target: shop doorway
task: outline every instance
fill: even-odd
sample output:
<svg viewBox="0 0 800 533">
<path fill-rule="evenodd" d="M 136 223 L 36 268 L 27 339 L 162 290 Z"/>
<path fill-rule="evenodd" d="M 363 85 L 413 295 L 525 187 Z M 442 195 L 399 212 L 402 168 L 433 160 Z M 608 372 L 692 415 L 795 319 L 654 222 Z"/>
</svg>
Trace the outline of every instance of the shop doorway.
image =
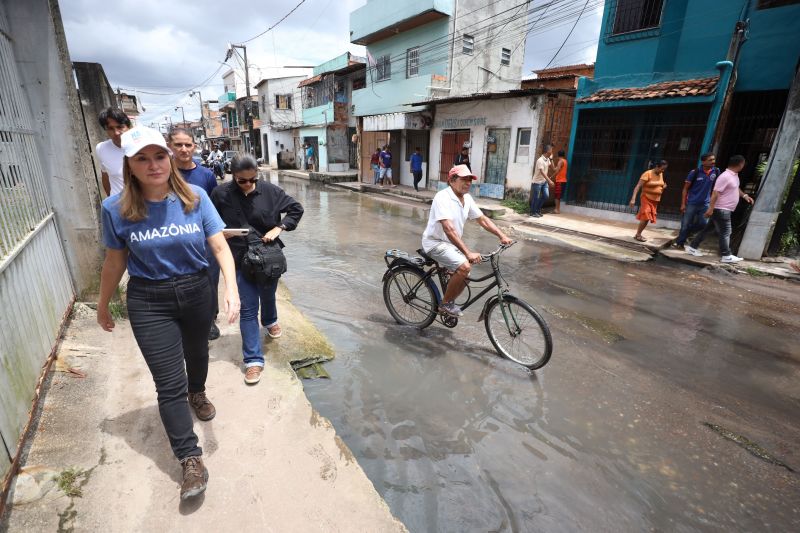
<svg viewBox="0 0 800 533">
<path fill-rule="evenodd" d="M 470 141 L 470 130 L 447 130 L 442 133 L 439 180 L 446 182 L 448 173 L 451 168 L 456 157 L 460 152 L 464 145 Z"/>
<path fill-rule="evenodd" d="M 360 174 L 361 181 L 365 183 L 373 183 L 374 177 L 374 173 L 370 163 L 372 155 L 376 148 L 380 148 L 389 143 L 389 133 L 384 131 L 382 132 L 362 132 L 362 140 Z"/>
</svg>

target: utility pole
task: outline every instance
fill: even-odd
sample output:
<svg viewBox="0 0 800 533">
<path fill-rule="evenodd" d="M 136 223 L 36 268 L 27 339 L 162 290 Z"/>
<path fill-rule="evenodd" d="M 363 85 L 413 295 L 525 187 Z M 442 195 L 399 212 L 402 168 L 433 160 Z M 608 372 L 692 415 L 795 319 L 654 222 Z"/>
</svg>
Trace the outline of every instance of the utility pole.
<svg viewBox="0 0 800 533">
<path fill-rule="evenodd" d="M 207 137 L 206 124 L 204 114 L 204 109 L 202 96 L 201 91 L 192 91 L 189 96 L 192 97 L 196 94 L 198 95 L 200 103 L 201 119 L 201 126 L 203 133 L 203 143 L 207 142 L 208 136 Z"/>
<path fill-rule="evenodd" d="M 239 48 L 243 50 L 243 55 L 245 75 L 246 93 L 245 119 L 248 129 L 248 144 L 247 151 L 252 154 L 253 146 L 253 134 L 252 105 L 249 78 L 249 67 L 247 57 L 247 50 L 245 45 L 241 45 L 229 44 L 229 48 L 226 57 L 226 61 L 229 60 L 235 48 Z"/>
<path fill-rule="evenodd" d="M 176 106 L 175 109 L 176 112 L 179 108 L 181 110 L 182 116 L 182 127 L 186 128 L 186 122 L 185 118 L 184 109 L 182 106 Z"/>
</svg>

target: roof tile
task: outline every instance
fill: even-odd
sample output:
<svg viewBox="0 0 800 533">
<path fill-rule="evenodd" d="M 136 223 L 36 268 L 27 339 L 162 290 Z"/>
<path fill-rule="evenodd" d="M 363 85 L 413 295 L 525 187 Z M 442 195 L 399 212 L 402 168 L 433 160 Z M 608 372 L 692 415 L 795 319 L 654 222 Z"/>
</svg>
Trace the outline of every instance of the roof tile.
<svg viewBox="0 0 800 533">
<path fill-rule="evenodd" d="M 687 96 L 703 96 L 713 94 L 716 89 L 718 78 L 714 77 L 677 81 L 662 82 L 638 88 L 603 89 L 577 101 L 581 103 L 586 103 L 625 100 L 638 100 L 656 98 L 669 98 Z"/>
</svg>

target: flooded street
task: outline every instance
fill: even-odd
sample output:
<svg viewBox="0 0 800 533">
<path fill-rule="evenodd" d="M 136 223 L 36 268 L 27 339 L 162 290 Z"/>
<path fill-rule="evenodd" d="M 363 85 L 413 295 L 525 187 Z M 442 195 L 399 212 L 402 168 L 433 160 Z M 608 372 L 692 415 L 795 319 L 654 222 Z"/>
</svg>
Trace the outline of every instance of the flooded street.
<svg viewBox="0 0 800 533">
<path fill-rule="evenodd" d="M 702 271 L 666 262 L 623 263 L 543 242 L 521 242 L 504 253 L 501 265 L 514 293 L 538 308 L 551 327 L 555 348 L 549 365 L 534 373 L 498 356 L 486 336 L 478 305 L 469 309 L 454 330 L 437 323 L 422 331 L 395 324 L 383 303 L 381 289 L 385 249 L 417 250 L 428 215 L 427 206 L 415 206 L 294 180 L 279 183 L 307 209 L 298 230 L 285 236 L 290 271 L 284 277 L 294 302 L 333 343 L 337 358 L 326 367 L 333 379 L 304 382 L 307 394 L 318 412 L 330 419 L 394 514 L 412 531 L 800 531 L 800 288 L 788 282 Z M 483 252 L 495 249 L 497 239 L 469 223 L 464 240 Z"/>
</svg>

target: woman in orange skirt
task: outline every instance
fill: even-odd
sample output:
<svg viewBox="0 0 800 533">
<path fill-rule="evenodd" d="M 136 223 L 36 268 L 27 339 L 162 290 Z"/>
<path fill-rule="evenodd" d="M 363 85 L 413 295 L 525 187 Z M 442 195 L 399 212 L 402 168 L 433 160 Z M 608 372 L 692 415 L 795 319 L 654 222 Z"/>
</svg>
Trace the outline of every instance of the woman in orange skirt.
<svg viewBox="0 0 800 533">
<path fill-rule="evenodd" d="M 664 172 L 668 165 L 667 161 L 661 160 L 656 164 L 654 168 L 643 173 L 633 192 L 630 202 L 632 208 L 635 204 L 636 197 L 641 188 L 640 207 L 636 217 L 640 221 L 634 238 L 638 241 L 645 242 L 647 239 L 642 236 L 643 231 L 649 222 L 656 223 L 657 209 L 663 190 L 667 187 L 664 178 Z"/>
</svg>

